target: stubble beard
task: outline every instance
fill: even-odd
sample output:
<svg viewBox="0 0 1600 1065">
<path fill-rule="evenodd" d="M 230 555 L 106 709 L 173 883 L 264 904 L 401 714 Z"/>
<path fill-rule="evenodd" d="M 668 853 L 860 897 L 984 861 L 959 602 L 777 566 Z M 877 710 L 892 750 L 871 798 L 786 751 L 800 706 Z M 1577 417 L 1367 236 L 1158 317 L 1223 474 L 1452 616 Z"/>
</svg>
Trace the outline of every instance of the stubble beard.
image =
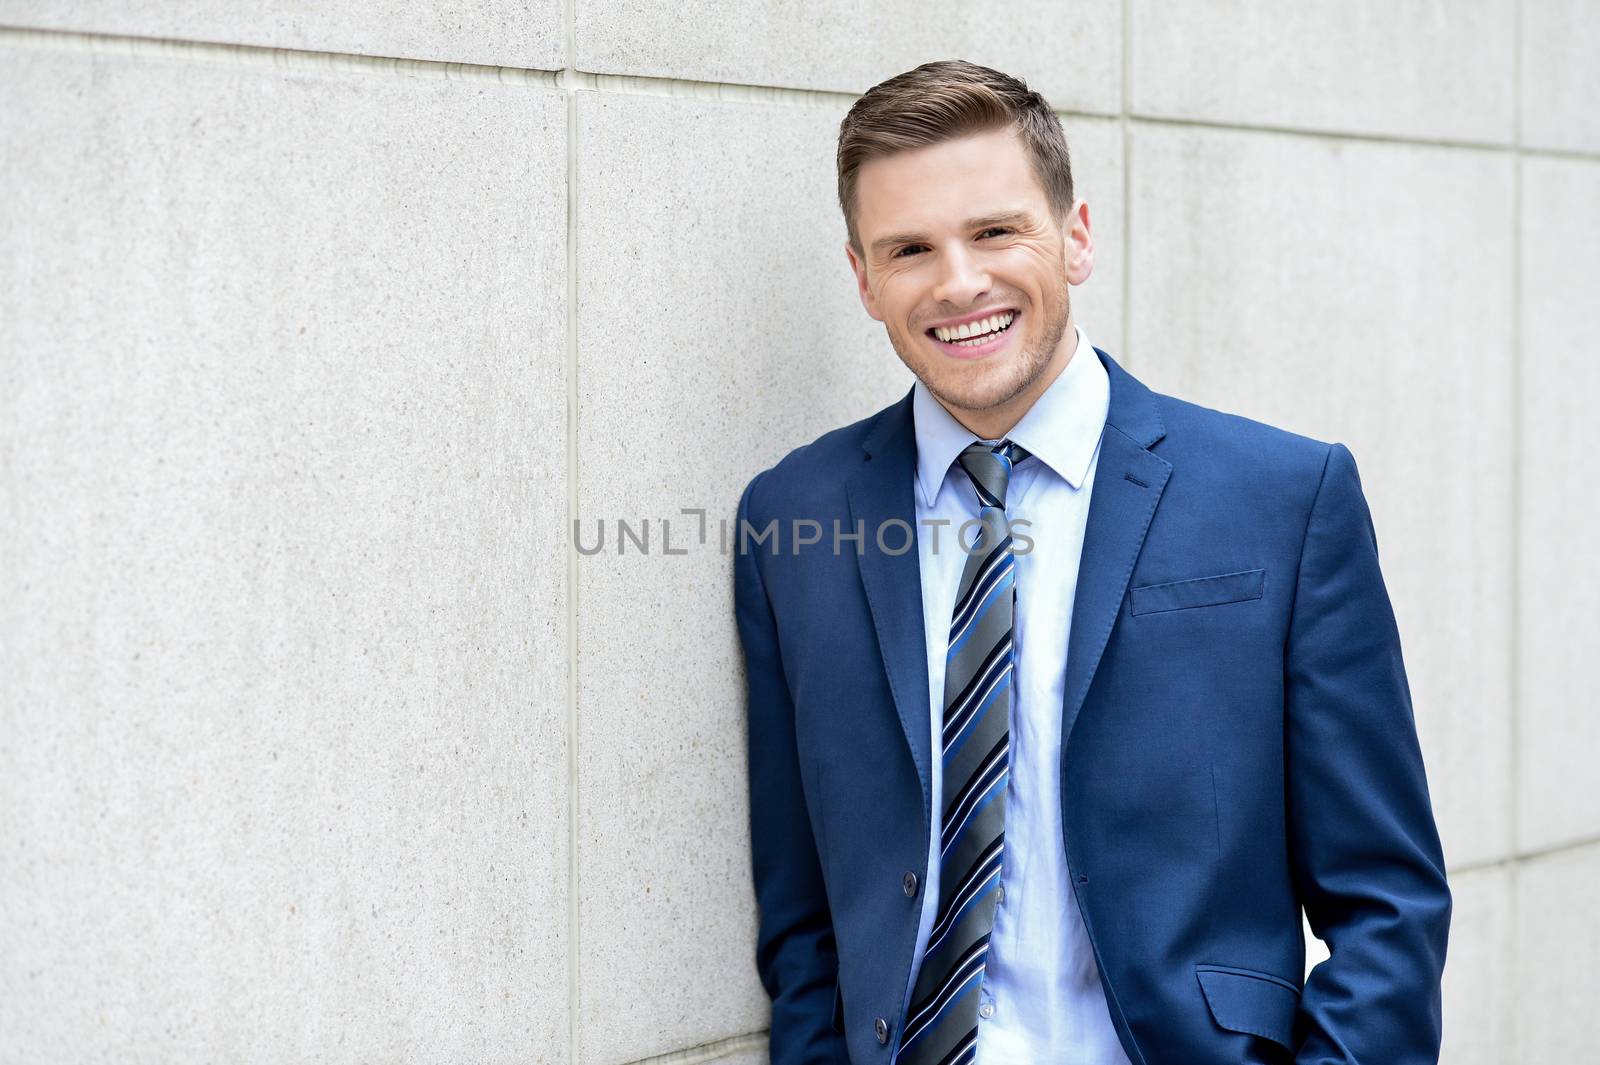
<svg viewBox="0 0 1600 1065">
<path fill-rule="evenodd" d="M 1002 377 L 993 371 L 979 375 L 976 381 L 962 382 L 960 390 L 948 387 L 926 371 L 940 355 L 924 355 L 925 348 L 919 348 L 926 338 L 905 339 L 894 329 L 889 330 L 891 343 L 900 359 L 936 398 L 948 408 L 975 411 L 987 410 L 1008 402 L 1032 386 L 1048 366 L 1065 333 L 1070 316 L 1070 290 L 1063 270 L 1060 280 L 1060 297 L 1059 312 L 1053 315 L 1046 311 L 1043 326 L 1033 344 L 1023 337 L 1021 350 L 1009 375 Z"/>
</svg>

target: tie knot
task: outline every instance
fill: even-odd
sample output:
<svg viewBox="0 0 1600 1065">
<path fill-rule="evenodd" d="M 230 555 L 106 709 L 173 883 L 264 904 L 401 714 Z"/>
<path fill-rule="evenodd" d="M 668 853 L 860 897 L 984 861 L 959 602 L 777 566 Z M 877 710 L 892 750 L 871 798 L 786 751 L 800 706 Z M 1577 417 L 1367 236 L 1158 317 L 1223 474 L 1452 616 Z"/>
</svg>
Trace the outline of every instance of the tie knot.
<svg viewBox="0 0 1600 1065">
<path fill-rule="evenodd" d="M 959 462 L 973 480 L 982 506 L 1005 509 L 1008 485 L 1014 466 L 1028 456 L 1029 452 L 1010 440 L 1003 440 L 995 444 L 979 441 L 968 446 L 958 457 Z"/>
</svg>

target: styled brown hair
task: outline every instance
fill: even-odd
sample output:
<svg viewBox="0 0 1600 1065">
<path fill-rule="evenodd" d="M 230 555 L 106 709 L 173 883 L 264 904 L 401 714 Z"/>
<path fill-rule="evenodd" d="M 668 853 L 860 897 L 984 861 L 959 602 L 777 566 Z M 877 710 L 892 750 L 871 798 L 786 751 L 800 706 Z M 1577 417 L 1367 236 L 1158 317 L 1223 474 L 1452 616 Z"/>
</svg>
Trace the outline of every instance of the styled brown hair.
<svg viewBox="0 0 1600 1065">
<path fill-rule="evenodd" d="M 1057 224 L 1061 223 L 1075 202 L 1068 147 L 1060 122 L 1046 100 L 1019 78 L 964 60 L 932 61 L 878 83 L 857 100 L 841 122 L 837 154 L 838 194 L 851 245 L 859 256 L 863 251 L 856 227 L 856 185 L 859 168 L 869 160 L 1007 126 L 1018 131 L 1036 177 L 1045 192 Z"/>
</svg>

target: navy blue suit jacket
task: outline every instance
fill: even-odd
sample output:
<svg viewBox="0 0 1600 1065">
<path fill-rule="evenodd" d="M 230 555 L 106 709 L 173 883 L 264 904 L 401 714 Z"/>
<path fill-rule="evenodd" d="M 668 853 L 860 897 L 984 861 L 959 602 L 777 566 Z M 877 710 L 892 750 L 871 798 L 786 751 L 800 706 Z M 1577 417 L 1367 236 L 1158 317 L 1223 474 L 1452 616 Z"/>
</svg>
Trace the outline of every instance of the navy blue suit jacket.
<svg viewBox="0 0 1600 1065">
<path fill-rule="evenodd" d="M 1067 653 L 1061 764 L 1065 854 L 1114 1025 L 1133 1065 L 1435 1065 L 1441 1038 L 1440 986 L 1452 906 L 1415 728 L 1400 642 L 1355 461 L 1348 449 L 1153 392 L 1096 348 L 1110 378 L 1110 402 L 1091 499 Z M 900 550 L 915 523 L 911 392 L 896 404 L 795 450 L 751 481 L 738 504 L 739 527 L 770 538 L 735 537 L 736 618 L 746 664 L 751 838 L 759 927 L 755 965 L 772 1002 L 772 1063 L 887 1063 L 895 1049 L 922 901 L 902 890 L 906 871 L 925 879 L 930 815 L 930 722 L 918 551 Z M 1306 977 L 1301 909 L 1332 954 Z"/>
</svg>

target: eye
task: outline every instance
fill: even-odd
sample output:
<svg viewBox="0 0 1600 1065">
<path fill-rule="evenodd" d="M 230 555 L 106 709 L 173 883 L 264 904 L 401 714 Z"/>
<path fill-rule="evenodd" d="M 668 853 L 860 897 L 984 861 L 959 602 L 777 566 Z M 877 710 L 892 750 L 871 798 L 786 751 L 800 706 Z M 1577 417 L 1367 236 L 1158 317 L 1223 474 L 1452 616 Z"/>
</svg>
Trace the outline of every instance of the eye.
<svg viewBox="0 0 1600 1065">
<path fill-rule="evenodd" d="M 918 244 L 904 246 L 893 253 L 891 258 L 897 258 L 906 257 L 908 253 L 912 253 L 925 246 Z M 994 226 L 980 232 L 980 238 L 992 233 L 1009 234 L 1015 232 L 1011 227 L 1001 226 Z"/>
</svg>

